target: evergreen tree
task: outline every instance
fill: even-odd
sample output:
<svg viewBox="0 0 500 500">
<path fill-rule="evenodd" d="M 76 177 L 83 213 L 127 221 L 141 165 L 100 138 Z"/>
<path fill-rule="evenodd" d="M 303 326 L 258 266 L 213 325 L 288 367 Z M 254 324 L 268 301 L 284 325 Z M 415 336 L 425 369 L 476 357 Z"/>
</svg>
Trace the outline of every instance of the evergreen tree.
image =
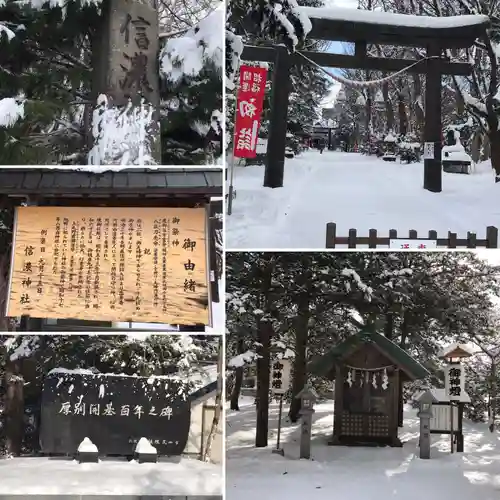
<svg viewBox="0 0 500 500">
<path fill-rule="evenodd" d="M 96 41 L 101 35 L 101 8 L 109 0 L 29 1 L 4 0 L 0 5 L 0 164 L 86 164 L 92 141 L 92 118 L 97 96 L 93 92 L 94 83 L 100 70 L 95 64 L 97 45 Z M 181 69 L 186 58 L 195 66 L 200 66 L 196 73 L 169 80 L 171 72 L 161 72 L 162 83 L 161 134 L 165 138 L 162 148 L 162 160 L 169 163 L 202 164 L 213 162 L 218 150 L 210 151 L 211 139 L 219 140 L 220 132 L 217 117 L 222 107 L 222 33 L 218 32 L 219 42 L 210 30 L 199 37 L 200 26 L 196 24 L 212 12 L 212 20 L 223 16 L 219 1 L 203 2 L 203 9 L 194 9 L 192 0 L 178 0 L 175 4 L 178 13 L 159 11 L 160 27 L 169 25 L 168 33 L 164 34 L 165 46 L 161 55 L 161 67 L 170 60 L 166 49 L 181 37 L 181 43 L 195 45 L 200 50 L 175 55 L 171 65 Z M 192 23 L 186 32 L 186 19 Z M 190 15 L 177 16 L 188 11 Z"/>
</svg>

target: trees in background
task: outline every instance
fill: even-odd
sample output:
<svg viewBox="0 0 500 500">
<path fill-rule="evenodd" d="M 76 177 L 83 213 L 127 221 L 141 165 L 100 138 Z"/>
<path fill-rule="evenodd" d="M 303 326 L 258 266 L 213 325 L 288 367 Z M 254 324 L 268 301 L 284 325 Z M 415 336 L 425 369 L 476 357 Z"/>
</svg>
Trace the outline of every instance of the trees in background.
<svg viewBox="0 0 500 500">
<path fill-rule="evenodd" d="M 241 385 L 242 370 L 257 360 L 258 423 L 267 420 L 266 402 L 269 388 L 269 351 L 293 354 L 293 378 L 289 396 L 291 421 L 297 420 L 299 407 L 294 397 L 308 380 L 307 365 L 312 358 L 323 353 L 358 330 L 361 324 L 374 324 L 378 331 L 395 342 L 426 366 L 439 379 L 439 368 L 443 366 L 437 355 L 444 345 L 456 342 L 475 344 L 482 352 L 469 360 L 471 374 L 467 389 L 478 405 L 471 406 L 469 416 L 481 421 L 500 410 L 499 399 L 495 396 L 500 376 L 497 369 L 500 341 L 496 298 L 500 295 L 500 268 L 489 264 L 472 253 L 458 252 L 448 253 L 271 253 L 228 253 L 226 258 L 227 316 L 226 358 L 230 375 L 228 386 L 232 409 L 236 409 Z M 312 378 L 311 382 L 320 389 L 325 387 L 325 381 Z M 239 363 L 230 363 L 236 356 Z"/>
</svg>

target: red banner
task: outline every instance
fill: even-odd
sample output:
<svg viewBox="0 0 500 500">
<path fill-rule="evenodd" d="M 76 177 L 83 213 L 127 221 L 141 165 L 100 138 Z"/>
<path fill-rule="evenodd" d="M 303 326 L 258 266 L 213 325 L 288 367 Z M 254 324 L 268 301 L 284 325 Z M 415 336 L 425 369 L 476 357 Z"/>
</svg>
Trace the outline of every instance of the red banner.
<svg viewBox="0 0 500 500">
<path fill-rule="evenodd" d="M 234 139 L 234 156 L 240 158 L 254 158 L 256 154 L 257 141 L 261 118 L 266 85 L 267 72 L 266 68 L 247 66 L 240 66 L 240 86 L 238 94 L 235 124 Z"/>
</svg>

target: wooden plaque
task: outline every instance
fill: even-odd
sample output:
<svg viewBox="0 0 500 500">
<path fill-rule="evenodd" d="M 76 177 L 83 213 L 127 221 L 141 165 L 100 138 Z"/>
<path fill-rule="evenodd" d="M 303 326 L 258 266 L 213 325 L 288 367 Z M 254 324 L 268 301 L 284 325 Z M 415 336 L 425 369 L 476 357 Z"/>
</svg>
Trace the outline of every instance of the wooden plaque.
<svg viewBox="0 0 500 500">
<path fill-rule="evenodd" d="M 28 315 L 34 317 L 110 321 L 127 321 L 186 325 L 209 324 L 209 307 L 205 208 L 125 208 L 103 207 L 19 207 L 16 211 L 15 238 L 7 316 Z"/>
</svg>

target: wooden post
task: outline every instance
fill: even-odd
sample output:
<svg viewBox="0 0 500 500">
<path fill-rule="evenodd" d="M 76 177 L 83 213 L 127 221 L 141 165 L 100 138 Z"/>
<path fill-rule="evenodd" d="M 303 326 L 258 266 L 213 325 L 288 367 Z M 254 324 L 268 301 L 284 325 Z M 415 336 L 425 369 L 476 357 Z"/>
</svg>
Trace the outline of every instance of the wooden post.
<svg viewBox="0 0 500 500">
<path fill-rule="evenodd" d="M 453 417 L 454 411 L 453 413 L 454 406 L 452 401 L 450 399 L 450 442 L 451 454 L 455 453 L 454 452 L 454 421 Z"/>
<path fill-rule="evenodd" d="M 24 380 L 20 374 L 18 363 L 8 361 L 5 371 L 4 378 L 6 391 L 5 398 L 5 429 L 7 453 L 16 456 L 20 456 L 24 429 Z"/>
<path fill-rule="evenodd" d="M 270 370 L 270 347 L 272 326 L 270 322 L 260 321 L 258 328 L 258 341 L 260 344 L 258 351 L 259 357 L 256 362 L 257 366 L 257 393 L 256 402 L 257 420 L 255 444 L 256 447 L 268 447 L 269 406 Z"/>
<path fill-rule="evenodd" d="M 486 248 L 498 248 L 498 228 L 493 226 L 488 226 L 487 229 L 486 235 L 487 243 Z"/>
<path fill-rule="evenodd" d="M 271 104 L 271 120 L 270 120 L 264 181 L 264 187 L 276 188 L 283 187 L 287 123 L 287 115 L 289 103 L 290 80 L 290 71 L 291 63 L 290 58 L 285 47 L 277 47 L 273 73 Z"/>
<path fill-rule="evenodd" d="M 280 446 L 281 431 L 282 423 L 283 400 L 283 395 L 284 394 L 279 394 L 279 409 L 278 424 L 277 437 L 276 448 L 272 450 L 272 453 L 276 453 L 282 455 L 280 456 L 284 456 L 284 451 Z"/>
<path fill-rule="evenodd" d="M 434 144 L 434 159 L 424 159 L 424 189 L 434 192 L 442 192 L 441 137 L 441 129 L 442 125 L 441 110 L 441 74 L 438 59 L 431 59 L 427 61 L 427 67 L 425 97 L 425 113 L 424 136 L 424 142 Z M 441 48 L 436 44 L 432 44 L 427 47 L 427 57 L 437 57 L 441 56 Z"/>
<path fill-rule="evenodd" d="M 109 101 L 109 107 L 122 111 L 130 99 L 134 110 L 139 110 L 143 98 L 147 107 L 151 104 L 155 110 L 145 132 L 149 142 L 153 158 L 157 164 L 161 163 L 161 151 L 159 137 L 159 81 L 157 69 L 158 65 L 157 59 L 159 50 L 159 34 L 157 0 L 104 0 L 102 4 L 102 22 L 99 32 L 93 42 L 93 87 L 92 95 L 95 106 L 98 95 L 106 95 Z M 108 148 L 98 156 L 100 164 L 113 164 L 123 159 L 114 151 L 119 145 L 109 144 Z M 131 151 L 130 164 L 137 158 L 139 147 L 132 144 Z M 91 155 L 91 161 L 96 162 L 96 156 Z M 99 141 L 95 139 L 91 142 L 95 145 Z M 136 140 L 139 142 L 139 133 Z"/>
</svg>

